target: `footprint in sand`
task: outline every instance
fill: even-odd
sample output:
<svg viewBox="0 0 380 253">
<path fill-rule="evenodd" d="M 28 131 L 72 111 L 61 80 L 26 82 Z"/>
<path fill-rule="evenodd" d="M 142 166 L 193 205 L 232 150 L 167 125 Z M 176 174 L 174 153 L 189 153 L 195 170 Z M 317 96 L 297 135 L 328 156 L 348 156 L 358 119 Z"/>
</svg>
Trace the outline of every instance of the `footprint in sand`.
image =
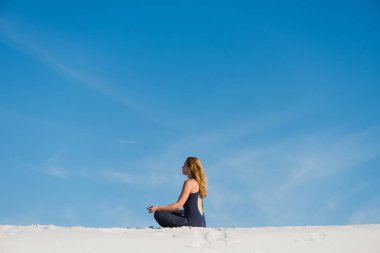
<svg viewBox="0 0 380 253">
<path fill-rule="evenodd" d="M 326 236 L 326 234 L 324 233 L 311 233 L 309 236 L 310 240 L 313 241 L 324 241 Z"/>
<path fill-rule="evenodd" d="M 306 237 L 299 239 L 295 239 L 294 242 L 299 243 L 316 242 L 320 242 L 325 241 L 326 235 L 325 233 L 318 233 L 314 232 L 316 233 L 311 233 Z"/>
<path fill-rule="evenodd" d="M 225 231 L 219 230 L 211 230 L 204 233 L 205 234 L 196 233 L 193 235 L 193 239 L 187 246 L 191 248 L 203 248 L 205 247 L 210 248 L 217 247 L 221 247 L 225 246 L 229 244 L 229 241 L 227 237 L 227 233 Z"/>
</svg>

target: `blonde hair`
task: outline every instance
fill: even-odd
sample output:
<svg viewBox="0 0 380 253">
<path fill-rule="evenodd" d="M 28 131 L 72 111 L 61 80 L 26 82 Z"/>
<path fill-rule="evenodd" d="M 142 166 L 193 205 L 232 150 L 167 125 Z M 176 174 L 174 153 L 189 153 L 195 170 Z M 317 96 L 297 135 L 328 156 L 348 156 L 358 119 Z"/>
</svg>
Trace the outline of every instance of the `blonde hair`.
<svg viewBox="0 0 380 253">
<path fill-rule="evenodd" d="M 194 179 L 198 182 L 199 186 L 200 197 L 203 198 L 207 196 L 207 181 L 204 170 L 201 163 L 199 159 L 195 157 L 189 157 L 186 159 L 186 163 L 190 170 Z"/>
</svg>

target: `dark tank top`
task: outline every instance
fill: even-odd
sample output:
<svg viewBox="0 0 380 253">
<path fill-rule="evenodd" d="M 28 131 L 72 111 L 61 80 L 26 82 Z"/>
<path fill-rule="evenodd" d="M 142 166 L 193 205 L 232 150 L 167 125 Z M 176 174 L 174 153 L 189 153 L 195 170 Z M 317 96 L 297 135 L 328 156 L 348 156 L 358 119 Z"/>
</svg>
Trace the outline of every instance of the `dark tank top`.
<svg viewBox="0 0 380 253">
<path fill-rule="evenodd" d="M 200 212 L 198 208 L 198 201 L 199 191 L 195 193 L 190 193 L 190 194 L 184 205 L 184 213 L 185 217 L 187 217 L 189 223 L 188 224 L 189 226 L 200 227 L 206 227 L 205 217 L 204 214 L 204 209 L 203 212 L 203 216 Z M 202 201 L 202 208 L 203 206 L 203 199 Z"/>
</svg>

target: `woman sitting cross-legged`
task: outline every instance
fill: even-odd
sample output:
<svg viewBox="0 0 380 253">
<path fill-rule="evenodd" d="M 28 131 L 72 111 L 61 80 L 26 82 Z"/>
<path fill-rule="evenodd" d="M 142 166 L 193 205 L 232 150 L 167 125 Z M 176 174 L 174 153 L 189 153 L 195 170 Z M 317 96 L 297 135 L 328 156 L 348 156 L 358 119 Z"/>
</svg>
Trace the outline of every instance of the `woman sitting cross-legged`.
<svg viewBox="0 0 380 253">
<path fill-rule="evenodd" d="M 182 168 L 182 174 L 186 175 L 188 178 L 183 185 L 182 191 L 176 203 L 163 206 L 153 206 L 147 207 L 149 213 L 154 213 L 155 220 L 163 227 L 179 227 L 183 226 L 202 227 L 206 227 L 205 217 L 203 207 L 203 199 L 207 194 L 207 182 L 204 170 L 199 159 L 194 157 L 188 157 L 185 162 Z M 178 210 L 183 207 L 185 210 Z"/>
</svg>

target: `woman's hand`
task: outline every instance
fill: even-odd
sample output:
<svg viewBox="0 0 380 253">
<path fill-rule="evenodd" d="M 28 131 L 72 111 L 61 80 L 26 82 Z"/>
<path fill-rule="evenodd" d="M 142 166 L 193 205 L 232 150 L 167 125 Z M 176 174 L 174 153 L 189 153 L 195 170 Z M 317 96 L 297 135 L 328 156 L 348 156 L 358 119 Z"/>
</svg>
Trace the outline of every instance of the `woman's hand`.
<svg viewBox="0 0 380 253">
<path fill-rule="evenodd" d="M 147 207 L 147 209 L 149 213 L 153 213 L 157 211 L 158 210 L 158 206 L 149 206 L 151 207 Z"/>
</svg>

